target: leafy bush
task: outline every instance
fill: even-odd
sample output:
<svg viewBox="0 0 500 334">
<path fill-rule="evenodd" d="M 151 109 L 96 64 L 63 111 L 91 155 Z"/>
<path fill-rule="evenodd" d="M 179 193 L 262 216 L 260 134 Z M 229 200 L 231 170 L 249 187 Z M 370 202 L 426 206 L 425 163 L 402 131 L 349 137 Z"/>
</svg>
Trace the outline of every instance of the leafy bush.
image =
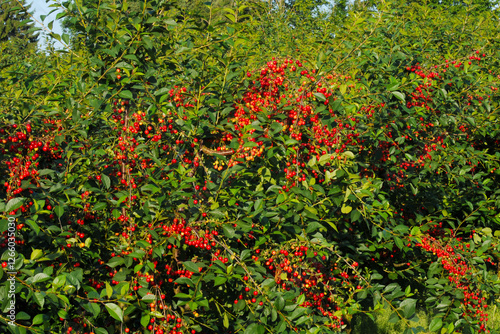
<svg viewBox="0 0 500 334">
<path fill-rule="evenodd" d="M 16 333 L 53 331 L 87 333 L 266 333 L 325 333 L 356 330 L 362 316 L 373 318 L 385 307 L 391 310 L 387 321 L 405 332 L 488 332 L 488 306 L 496 307 L 498 300 L 500 157 L 498 43 L 495 11 L 476 17 L 470 9 L 449 18 L 441 8 L 393 4 L 373 10 L 353 11 L 339 24 L 335 18 L 309 16 L 307 27 L 287 24 L 301 19 L 301 14 L 256 4 L 225 9 L 226 19 L 216 22 L 180 14 L 176 3 L 152 1 L 130 11 L 125 2 L 67 9 L 67 19 L 75 29 L 73 35 L 55 36 L 73 47 L 54 55 L 32 54 L 26 63 L 4 58 L 1 127 L 2 183 L 5 187 L 1 203 L 3 240 L 2 311 L 9 311 L 11 279 L 15 278 L 16 326 L 8 325 L 10 319 L 2 315 L 0 328 Z M 9 222 L 16 218 L 15 263 L 10 263 Z M 431 318 L 426 324 L 416 310 L 424 309 Z"/>
</svg>

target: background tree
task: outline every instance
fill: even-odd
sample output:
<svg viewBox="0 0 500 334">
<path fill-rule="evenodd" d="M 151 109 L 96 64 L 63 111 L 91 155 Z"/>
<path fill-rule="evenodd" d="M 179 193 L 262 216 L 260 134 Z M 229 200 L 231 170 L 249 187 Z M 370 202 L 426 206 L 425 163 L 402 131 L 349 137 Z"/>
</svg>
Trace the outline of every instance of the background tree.
<svg viewBox="0 0 500 334">
<path fill-rule="evenodd" d="M 19 1 L 5 1 L 0 4 L 0 42 L 11 40 L 14 41 L 19 48 L 32 48 L 36 47 L 38 39 L 38 34 L 31 19 L 29 12 L 31 5 L 26 5 L 24 0 Z"/>
</svg>

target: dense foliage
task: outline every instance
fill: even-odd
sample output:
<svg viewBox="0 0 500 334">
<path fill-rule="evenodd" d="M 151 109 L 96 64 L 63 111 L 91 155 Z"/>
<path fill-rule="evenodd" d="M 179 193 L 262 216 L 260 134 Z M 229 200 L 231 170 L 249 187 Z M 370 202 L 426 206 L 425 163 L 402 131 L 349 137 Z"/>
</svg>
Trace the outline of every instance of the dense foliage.
<svg viewBox="0 0 500 334">
<path fill-rule="evenodd" d="M 414 2 L 354 6 L 339 20 L 337 6 L 321 12 L 310 0 L 301 8 L 265 2 L 238 2 L 196 13 L 182 2 L 152 0 L 130 9 L 126 2 L 101 1 L 81 6 L 71 2 L 63 15 L 72 34 L 52 35 L 69 46 L 63 53 L 2 54 L 0 122 L 2 266 L 0 330 L 15 333 L 320 333 L 351 332 L 360 313 L 375 318 L 383 307 L 391 310 L 390 322 L 399 322 L 403 332 L 473 333 L 500 330 L 491 326 L 491 310 L 498 308 L 500 281 L 500 197 L 499 38 L 498 11 L 466 6 L 451 16 L 445 7 Z M 427 327 L 417 326 L 419 308 L 433 316 Z M 15 322 L 8 317 L 12 293 L 15 297 Z M 15 217 L 17 228 L 13 247 L 9 226 Z M 304 15 L 309 5 L 317 9 L 314 14 Z"/>
</svg>

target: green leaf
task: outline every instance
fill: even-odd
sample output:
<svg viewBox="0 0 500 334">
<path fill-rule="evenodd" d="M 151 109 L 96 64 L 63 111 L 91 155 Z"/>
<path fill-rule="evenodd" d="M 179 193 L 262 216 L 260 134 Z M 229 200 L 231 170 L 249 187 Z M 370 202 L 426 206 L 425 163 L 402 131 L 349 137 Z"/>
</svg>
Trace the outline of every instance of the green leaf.
<svg viewBox="0 0 500 334">
<path fill-rule="evenodd" d="M 62 39 L 65 44 L 68 45 L 70 44 L 69 35 L 65 33 L 62 34 Z"/>
<path fill-rule="evenodd" d="M 344 156 L 350 159 L 354 159 L 355 157 L 354 153 L 350 151 L 346 151 L 342 153 L 342 156 Z"/>
<path fill-rule="evenodd" d="M 108 298 L 112 298 L 111 297 L 113 293 L 113 290 L 110 284 L 108 284 L 110 283 L 106 281 L 106 293 Z"/>
<path fill-rule="evenodd" d="M 107 189 L 111 188 L 110 187 L 110 183 L 111 184 L 109 176 L 108 176 L 104 174 L 102 174 L 101 177 L 101 179 Z"/>
<path fill-rule="evenodd" d="M 165 19 L 164 23 L 170 26 L 176 26 L 177 24 L 175 20 L 174 22 L 174 20 L 170 18 L 166 20 Z"/>
<path fill-rule="evenodd" d="M 196 263 L 189 261 L 185 261 L 187 262 L 183 262 L 184 267 L 191 272 L 196 273 L 200 272 L 199 271 L 199 268 L 203 266 L 202 265 L 198 263 Z"/>
<path fill-rule="evenodd" d="M 351 212 L 352 211 L 352 207 L 350 206 L 344 205 L 341 207 L 341 211 L 343 214 L 347 214 Z"/>
<path fill-rule="evenodd" d="M 361 213 L 357 210 L 353 210 L 350 215 L 351 221 L 355 222 L 358 221 L 361 216 Z"/>
<path fill-rule="evenodd" d="M 113 318 L 122 322 L 123 322 L 123 312 L 119 306 L 113 303 L 106 303 L 105 306 L 108 311 L 108 312 Z"/>
<path fill-rule="evenodd" d="M 141 191 L 151 191 L 153 194 L 160 191 L 161 190 L 157 187 L 151 184 L 148 184 L 141 187 Z"/>
<path fill-rule="evenodd" d="M 402 308 L 404 316 L 406 319 L 410 319 L 415 313 L 417 299 L 408 298 L 404 300 L 403 300 L 400 305 L 400 308 Z"/>
<path fill-rule="evenodd" d="M 141 318 L 140 322 L 143 327 L 147 327 L 149 325 L 150 321 L 150 315 L 148 314 L 144 314 L 144 312 Z"/>
<path fill-rule="evenodd" d="M 45 292 L 35 292 L 34 295 L 34 299 L 37 303 L 39 306 L 43 308 L 45 301 Z"/>
<path fill-rule="evenodd" d="M 103 202 L 99 202 L 95 204 L 93 208 L 95 212 L 96 211 L 100 211 L 106 208 L 107 206 L 107 204 Z"/>
<path fill-rule="evenodd" d="M 154 301 L 156 300 L 156 296 L 152 294 L 148 293 L 147 294 L 143 296 L 142 300 L 149 303 Z M 176 297 L 178 297 L 182 298 L 182 296 L 187 296 L 188 299 L 190 299 L 189 295 L 181 294 L 177 294 Z"/>
<path fill-rule="evenodd" d="M 9 201 L 5 207 L 5 212 L 9 213 L 21 207 L 23 204 L 26 198 L 18 197 L 10 200 Z"/>
<path fill-rule="evenodd" d="M 308 162 L 308 166 L 311 167 L 315 166 L 317 162 L 317 160 L 315 156 L 313 156 Z"/>
<path fill-rule="evenodd" d="M 234 238 L 235 236 L 235 231 L 233 227 L 227 224 L 223 226 L 223 230 L 224 234 L 227 238 Z"/>
<path fill-rule="evenodd" d="M 251 325 L 247 327 L 244 333 L 245 334 L 263 334 L 266 332 L 266 328 L 263 326 L 257 323 L 252 323 Z"/>
<path fill-rule="evenodd" d="M 214 287 L 217 286 L 224 284 L 227 280 L 227 278 L 225 277 L 217 276 L 214 280 Z"/>
<path fill-rule="evenodd" d="M 31 260 L 35 260 L 39 258 L 43 255 L 43 251 L 39 249 L 35 249 L 31 254 L 30 258 Z"/>
<path fill-rule="evenodd" d="M 114 257 L 106 264 L 110 267 L 113 268 L 120 265 L 124 264 L 124 259 L 121 257 Z"/>
<path fill-rule="evenodd" d="M 435 332 L 442 328 L 443 323 L 441 318 L 434 318 L 431 322 L 429 326 L 429 331 L 434 332 Z"/>
<path fill-rule="evenodd" d="M 240 311 L 244 309 L 246 305 L 245 301 L 242 299 L 241 299 L 237 302 L 238 303 L 234 305 L 234 309 L 236 312 Z"/>
<path fill-rule="evenodd" d="M 130 99 L 129 100 L 133 99 L 133 95 L 131 91 L 127 90 L 124 90 L 119 93 L 119 97 L 126 99 Z"/>
<path fill-rule="evenodd" d="M 387 90 L 392 92 L 393 91 L 394 91 L 401 85 L 397 82 L 390 84 L 387 86 Z"/>
<path fill-rule="evenodd" d="M 357 296 L 358 300 L 362 300 L 366 298 L 368 293 L 369 292 L 365 289 L 362 290 L 357 293 Z"/>
<path fill-rule="evenodd" d="M 313 93 L 320 102 L 322 102 L 326 101 L 326 97 L 321 93 Z"/>
<path fill-rule="evenodd" d="M 297 304 L 300 305 L 304 303 L 305 301 L 305 296 L 306 295 L 302 294 L 297 298 Z"/>
<path fill-rule="evenodd" d="M 61 217 L 64 213 L 64 207 L 60 205 L 58 205 L 54 207 L 54 210 L 56 214 L 60 219 Z"/>
<path fill-rule="evenodd" d="M 58 183 L 54 185 L 49 189 L 49 192 L 58 192 L 63 189 L 63 187 L 61 183 Z"/>
<path fill-rule="evenodd" d="M 401 101 L 405 101 L 405 94 L 402 93 L 398 91 L 393 91 L 392 93 L 397 99 Z"/>
<path fill-rule="evenodd" d="M 36 325 L 41 324 L 45 321 L 49 320 L 50 318 L 45 314 L 37 314 L 33 319 L 32 325 Z"/>
<path fill-rule="evenodd" d="M 44 273 L 39 273 L 32 277 L 32 283 L 44 282 L 45 281 L 49 280 L 50 278 L 51 277 Z"/>
<path fill-rule="evenodd" d="M 246 259 L 250 256 L 251 252 L 250 250 L 246 249 L 242 251 L 240 257 L 241 261 L 245 261 L 245 259 Z"/>
<path fill-rule="evenodd" d="M 30 315 L 22 311 L 16 314 L 16 320 L 29 320 L 31 318 Z"/>
<path fill-rule="evenodd" d="M 331 160 L 332 154 L 326 154 L 321 156 L 318 162 L 318 164 L 322 166 L 324 165 Z"/>
<path fill-rule="evenodd" d="M 285 301 L 283 297 L 282 296 L 278 296 L 274 303 L 275 308 L 279 311 L 283 309 L 285 304 Z"/>
<path fill-rule="evenodd" d="M 301 307 L 297 307 L 293 312 L 288 318 L 291 320 L 295 319 L 301 316 L 306 312 L 307 312 L 307 308 Z"/>
<path fill-rule="evenodd" d="M 180 277 L 175 280 L 175 282 L 178 284 L 184 284 L 188 285 L 192 287 L 195 286 L 194 282 L 190 279 L 186 277 Z"/>
<path fill-rule="evenodd" d="M 275 282 L 274 278 L 269 278 L 262 282 L 262 288 L 267 291 L 276 285 L 276 280 Z"/>
</svg>

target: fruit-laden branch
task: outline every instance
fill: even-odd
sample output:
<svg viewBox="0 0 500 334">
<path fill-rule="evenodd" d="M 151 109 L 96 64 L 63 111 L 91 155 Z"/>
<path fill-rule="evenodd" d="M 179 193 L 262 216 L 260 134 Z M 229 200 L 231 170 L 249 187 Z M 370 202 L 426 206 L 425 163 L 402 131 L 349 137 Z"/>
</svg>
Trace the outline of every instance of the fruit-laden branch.
<svg viewBox="0 0 500 334">
<path fill-rule="evenodd" d="M 201 147 L 201 151 L 206 154 L 209 155 L 214 155 L 216 154 L 224 156 L 229 156 L 234 154 L 235 153 L 234 150 L 221 150 L 219 151 L 210 149 L 207 147 L 203 145 Z"/>
</svg>

